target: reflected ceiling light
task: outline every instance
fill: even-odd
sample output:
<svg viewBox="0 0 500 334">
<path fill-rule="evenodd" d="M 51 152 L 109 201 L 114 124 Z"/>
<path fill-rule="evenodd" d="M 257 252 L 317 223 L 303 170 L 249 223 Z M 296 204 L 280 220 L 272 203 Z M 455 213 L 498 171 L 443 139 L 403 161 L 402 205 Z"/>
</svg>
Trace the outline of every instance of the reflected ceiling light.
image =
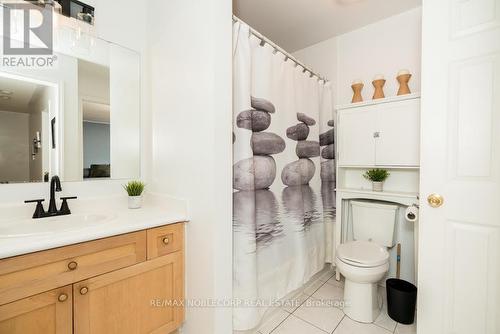
<svg viewBox="0 0 500 334">
<path fill-rule="evenodd" d="M 12 91 L 6 90 L 0 90 L 0 94 L 7 95 L 11 95 L 12 93 Z"/>
<path fill-rule="evenodd" d="M 2 95 L 1 97 L 0 95 L 0 99 L 4 100 L 8 100 L 12 98 L 10 96 Z"/>
</svg>

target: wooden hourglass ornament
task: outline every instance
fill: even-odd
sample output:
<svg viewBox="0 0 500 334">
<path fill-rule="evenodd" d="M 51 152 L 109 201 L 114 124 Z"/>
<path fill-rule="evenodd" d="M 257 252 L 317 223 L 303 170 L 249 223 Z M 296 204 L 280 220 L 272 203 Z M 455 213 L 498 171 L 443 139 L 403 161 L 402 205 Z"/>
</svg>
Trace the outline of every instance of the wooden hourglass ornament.
<svg viewBox="0 0 500 334">
<path fill-rule="evenodd" d="M 364 86 L 364 84 L 360 81 L 362 80 L 356 80 L 352 83 L 351 87 L 353 91 L 352 103 L 360 102 L 364 101 L 363 100 L 361 92 Z"/>
<path fill-rule="evenodd" d="M 378 99 L 383 98 L 385 97 L 383 89 L 384 86 L 386 81 L 382 75 L 377 75 L 372 82 L 373 85 L 375 89 L 373 97 L 373 99 Z"/>
<path fill-rule="evenodd" d="M 397 93 L 398 97 L 400 95 L 410 94 L 411 92 L 408 83 L 412 75 L 410 74 L 408 70 L 400 70 L 396 78 L 399 84 L 399 88 Z"/>
</svg>

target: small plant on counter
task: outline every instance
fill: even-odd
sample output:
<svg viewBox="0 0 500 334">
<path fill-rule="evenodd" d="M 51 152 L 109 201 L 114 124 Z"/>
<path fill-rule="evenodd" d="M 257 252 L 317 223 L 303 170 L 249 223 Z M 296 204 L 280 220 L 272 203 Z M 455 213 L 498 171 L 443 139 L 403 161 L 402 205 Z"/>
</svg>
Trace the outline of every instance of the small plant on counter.
<svg viewBox="0 0 500 334">
<path fill-rule="evenodd" d="M 128 205 L 129 209 L 137 209 L 141 207 L 142 205 L 142 194 L 145 188 L 145 184 L 143 182 L 139 181 L 130 181 L 125 185 L 123 186 L 127 193 L 129 197 L 128 198 Z"/>
<path fill-rule="evenodd" d="M 371 181 L 372 183 L 372 190 L 375 191 L 383 191 L 383 183 L 390 175 L 390 174 L 387 170 L 383 169 L 373 169 L 366 171 L 363 175 L 366 179 Z"/>
</svg>

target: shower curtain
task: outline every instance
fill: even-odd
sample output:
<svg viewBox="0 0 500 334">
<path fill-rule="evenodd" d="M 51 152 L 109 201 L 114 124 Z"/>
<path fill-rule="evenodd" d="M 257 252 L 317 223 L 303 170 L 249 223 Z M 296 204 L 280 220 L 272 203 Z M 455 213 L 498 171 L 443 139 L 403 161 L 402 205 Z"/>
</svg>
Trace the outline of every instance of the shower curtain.
<svg viewBox="0 0 500 334">
<path fill-rule="evenodd" d="M 259 325 L 266 311 L 279 300 L 300 287 L 324 267 L 326 262 L 332 262 L 333 226 L 335 219 L 335 194 L 334 123 L 331 86 L 306 72 L 283 54 L 249 33 L 249 26 L 237 21 L 233 26 L 234 101 L 233 106 L 233 189 L 234 270 L 233 287 L 236 304 L 233 317 L 234 329 L 241 331 L 253 329 Z"/>
</svg>

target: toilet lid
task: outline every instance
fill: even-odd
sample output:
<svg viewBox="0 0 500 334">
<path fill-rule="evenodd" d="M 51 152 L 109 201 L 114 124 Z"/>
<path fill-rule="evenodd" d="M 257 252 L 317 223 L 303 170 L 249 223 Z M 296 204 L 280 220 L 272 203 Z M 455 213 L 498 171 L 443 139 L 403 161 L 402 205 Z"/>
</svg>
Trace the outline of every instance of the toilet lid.
<svg viewBox="0 0 500 334">
<path fill-rule="evenodd" d="M 352 241 L 340 245 L 337 249 L 337 257 L 344 262 L 355 266 L 364 267 L 373 267 L 385 264 L 389 258 L 389 254 L 386 249 L 372 242 L 364 241 Z"/>
</svg>

